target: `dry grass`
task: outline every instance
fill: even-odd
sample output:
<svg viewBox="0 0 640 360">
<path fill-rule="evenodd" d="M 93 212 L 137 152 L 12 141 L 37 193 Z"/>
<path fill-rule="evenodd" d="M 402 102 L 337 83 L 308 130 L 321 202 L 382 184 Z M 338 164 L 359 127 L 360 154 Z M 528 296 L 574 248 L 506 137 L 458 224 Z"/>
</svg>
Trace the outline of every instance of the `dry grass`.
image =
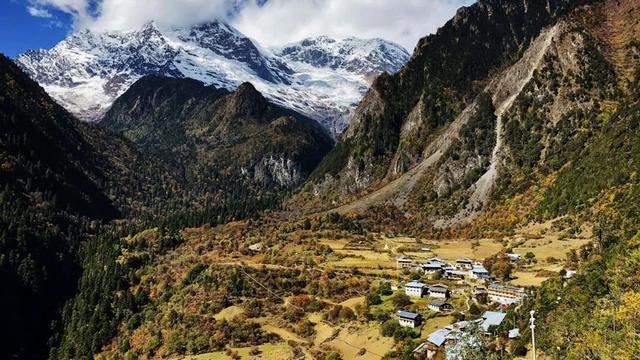
<svg viewBox="0 0 640 360">
<path fill-rule="evenodd" d="M 514 248 L 514 252 L 523 255 L 531 251 L 536 257 L 536 259 L 540 262 L 546 261 L 550 256 L 560 260 L 566 259 L 566 254 L 573 249 L 578 249 L 592 240 L 590 239 L 570 239 L 560 240 L 557 235 L 552 235 L 537 239 L 530 239 L 520 246 Z"/>
<path fill-rule="evenodd" d="M 447 326 L 451 324 L 454 320 L 453 316 L 441 316 L 427 319 L 423 325 L 421 335 L 421 339 L 427 339 L 428 335 L 437 330 Z"/>
<path fill-rule="evenodd" d="M 235 306 L 231 306 L 222 310 L 217 314 L 213 317 L 217 320 L 231 320 L 235 318 L 237 316 L 244 313 L 244 311 L 241 307 Z"/>
<path fill-rule="evenodd" d="M 340 303 L 340 305 L 351 308 L 351 309 L 355 309 L 355 306 L 359 304 L 363 305 L 365 302 L 365 297 L 363 296 L 361 297 L 357 297 L 349 299 Z"/>
<path fill-rule="evenodd" d="M 541 285 L 544 281 L 548 279 L 548 277 L 538 277 L 536 272 L 516 272 L 512 275 L 518 278 L 510 281 L 512 285 L 525 287 L 529 286 L 533 286 L 537 287 Z"/>
<path fill-rule="evenodd" d="M 287 341 L 291 340 L 300 343 L 306 343 L 306 340 L 302 338 L 288 330 L 271 324 L 265 324 L 261 326 L 263 330 L 269 333 L 273 333 L 279 335 L 283 340 Z"/>
<path fill-rule="evenodd" d="M 392 338 L 385 338 L 380 335 L 379 327 L 376 324 L 372 323 L 368 325 L 353 324 L 340 330 L 338 336 L 334 339 L 325 343 L 325 344 L 339 352 L 345 360 L 350 360 L 354 359 L 363 360 L 377 360 L 392 349 L 394 341 Z M 366 349 L 367 351 L 363 356 L 358 355 L 361 349 Z"/>
<path fill-rule="evenodd" d="M 284 360 L 293 358 L 293 353 L 290 346 L 284 343 L 278 344 L 267 344 L 256 347 L 260 350 L 260 354 L 256 356 L 251 356 L 249 352 L 253 349 L 252 347 L 244 348 L 234 348 L 233 351 L 237 351 L 238 355 L 243 359 L 266 359 L 264 360 L 280 359 Z M 199 355 L 180 358 L 175 359 L 194 360 L 228 360 L 233 359 L 224 352 L 215 352 L 211 353 L 203 354 Z"/>
<path fill-rule="evenodd" d="M 468 258 L 474 260 L 480 261 L 499 252 L 503 249 L 502 245 L 498 242 L 492 239 L 482 239 L 478 241 L 478 246 L 474 246 L 474 241 L 459 239 L 457 240 L 449 240 L 438 243 L 439 248 L 433 250 L 437 257 L 450 261 L 454 261 L 460 258 Z"/>
</svg>

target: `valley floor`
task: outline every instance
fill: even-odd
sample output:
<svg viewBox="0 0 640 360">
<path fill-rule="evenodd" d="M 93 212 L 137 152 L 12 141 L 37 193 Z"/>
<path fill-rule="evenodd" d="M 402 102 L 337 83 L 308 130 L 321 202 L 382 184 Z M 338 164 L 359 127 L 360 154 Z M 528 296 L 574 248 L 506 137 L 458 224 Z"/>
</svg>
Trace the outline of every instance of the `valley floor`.
<svg viewBox="0 0 640 360">
<path fill-rule="evenodd" d="M 571 222 L 566 219 L 557 219 L 540 224 L 533 224 L 517 229 L 512 235 L 475 240 L 457 239 L 432 240 L 387 233 L 368 233 L 364 235 L 347 231 L 307 230 L 289 232 L 286 236 L 301 240 L 278 249 L 280 255 L 291 255 L 287 262 L 267 251 L 268 241 L 258 241 L 246 232 L 245 223 L 236 223 L 214 229 L 205 228 L 186 230 L 183 234 L 187 240 L 182 246 L 165 256 L 156 269 L 173 269 L 166 274 L 148 273 L 148 277 L 165 286 L 182 278 L 194 264 L 203 264 L 207 266 L 242 267 L 256 271 L 268 270 L 277 273 L 304 269 L 310 272 L 330 273 L 361 290 L 351 292 L 317 295 L 316 299 L 325 304 L 321 309 L 305 310 L 300 321 L 283 318 L 282 312 L 290 312 L 297 297 L 289 294 L 273 301 L 282 303 L 282 308 L 273 312 L 268 311 L 260 316 L 250 315 L 246 297 L 231 302 L 235 303 L 207 316 L 219 321 L 250 321 L 257 324 L 264 332 L 278 335 L 277 340 L 250 346 L 229 346 L 224 350 L 187 356 L 171 356 L 176 359 L 210 360 L 239 358 L 248 359 L 314 359 L 320 354 L 336 352 L 344 359 L 379 359 L 397 347 L 399 341 L 381 334 L 385 321 L 366 320 L 361 316 L 362 312 L 395 314 L 398 307 L 394 300 L 403 290 L 403 286 L 414 274 L 397 268 L 396 261 L 397 257 L 409 257 L 419 264 L 436 257 L 452 264 L 458 259 L 465 258 L 480 263 L 487 258 L 508 250 L 524 258 L 528 252 L 534 255 L 530 264 L 517 263 L 508 284 L 525 287 L 538 286 L 545 280 L 565 268 L 566 254 L 581 247 L 592 240 L 591 226 L 584 224 L 576 234 L 574 227 L 570 235 Z M 469 315 L 470 304 L 474 303 L 473 286 L 483 284 L 478 281 L 461 281 L 429 280 L 423 277 L 426 283 L 446 283 L 452 290 L 451 303 L 456 311 L 438 315 L 426 308 L 431 299 L 411 299 L 408 308 L 426 315 L 425 323 L 416 330 L 415 341 L 425 341 L 431 333 L 457 321 L 454 313 Z M 244 253 L 230 252 L 212 244 L 211 240 L 225 233 L 243 234 L 242 239 L 251 239 L 253 251 Z M 381 282 L 389 282 L 396 289 L 392 295 L 382 296 L 380 304 L 366 306 L 365 293 Z M 300 254 L 308 253 L 309 248 L 306 244 L 313 244 L 313 249 L 324 248 L 327 255 L 320 263 L 310 266 L 301 264 Z M 349 308 L 356 318 L 327 320 L 327 310 L 333 306 Z M 282 292 L 246 273 L 245 281 L 257 287 L 264 287 L 272 295 Z M 198 303 L 187 305 L 182 301 L 170 300 L 169 307 L 178 307 L 178 312 L 192 312 L 186 307 L 197 307 Z M 193 297 L 190 301 L 209 302 L 214 299 L 206 292 Z M 300 322 L 308 322 L 310 330 L 299 331 Z M 496 305 L 479 305 L 484 310 L 497 309 Z"/>
</svg>

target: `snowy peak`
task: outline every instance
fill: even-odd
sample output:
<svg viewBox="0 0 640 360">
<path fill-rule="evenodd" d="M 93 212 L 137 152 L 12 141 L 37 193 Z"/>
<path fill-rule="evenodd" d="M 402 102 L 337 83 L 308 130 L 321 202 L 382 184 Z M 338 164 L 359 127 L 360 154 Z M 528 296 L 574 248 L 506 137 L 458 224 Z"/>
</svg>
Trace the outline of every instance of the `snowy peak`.
<svg viewBox="0 0 640 360">
<path fill-rule="evenodd" d="M 208 85 L 234 90 L 243 83 L 249 82 L 270 101 L 301 113 L 318 121 L 336 135 L 346 128 L 351 114 L 369 86 L 372 77 L 384 71 L 395 72 L 409 59 L 409 54 L 399 46 L 379 39 L 367 40 L 351 38 L 337 40 L 326 37 L 309 39 L 277 49 L 264 47 L 225 23 L 215 21 L 191 27 L 177 28 L 163 28 L 151 21 L 139 29 L 130 31 L 93 32 L 84 30 L 73 33 L 50 50 L 29 51 L 19 56 L 15 61 L 57 101 L 82 120 L 99 121 L 115 100 L 140 78 L 147 75 L 157 75 L 198 80 Z"/>
<path fill-rule="evenodd" d="M 397 72 L 410 58 L 410 54 L 401 46 L 379 39 L 360 39 L 351 37 L 343 39 L 335 39 L 325 36 L 320 36 L 313 38 L 308 38 L 297 43 L 287 45 L 278 51 L 286 60 L 306 63 L 318 67 L 325 67 L 333 69 L 339 69 L 362 75 L 378 74 L 385 71 L 391 73 Z"/>
<path fill-rule="evenodd" d="M 260 77 L 270 82 L 290 84 L 290 77 L 292 70 L 283 62 L 278 59 L 268 57 L 260 51 L 254 42 L 240 33 L 235 29 L 224 23 L 218 22 L 211 22 L 188 29 L 177 29 L 176 31 L 180 40 L 210 50 L 217 55 L 246 64 L 250 68 Z"/>
</svg>

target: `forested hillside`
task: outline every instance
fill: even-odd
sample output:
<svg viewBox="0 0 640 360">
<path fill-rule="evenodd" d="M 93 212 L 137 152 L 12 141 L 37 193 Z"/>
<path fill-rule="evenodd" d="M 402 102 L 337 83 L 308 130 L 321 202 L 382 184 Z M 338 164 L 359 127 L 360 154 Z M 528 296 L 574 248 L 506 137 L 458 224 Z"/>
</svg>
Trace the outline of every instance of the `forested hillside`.
<svg viewBox="0 0 640 360">
<path fill-rule="evenodd" d="M 302 183 L 333 145 L 332 139 L 316 122 L 301 115 L 268 102 L 251 84 L 244 84 L 232 93 L 188 79 L 176 79 L 153 76 L 142 78 L 117 100 L 99 125 L 131 140 L 140 151 L 166 165 L 179 179 L 185 191 L 184 196 L 171 200 L 180 202 L 173 208 L 166 204 L 166 214 L 174 214 L 188 207 L 190 212 L 205 211 L 211 217 L 211 208 L 221 209 L 228 205 L 240 218 L 242 212 L 250 212 L 267 208 L 277 208 L 283 197 Z M 206 216 L 193 224 L 205 222 Z"/>
</svg>

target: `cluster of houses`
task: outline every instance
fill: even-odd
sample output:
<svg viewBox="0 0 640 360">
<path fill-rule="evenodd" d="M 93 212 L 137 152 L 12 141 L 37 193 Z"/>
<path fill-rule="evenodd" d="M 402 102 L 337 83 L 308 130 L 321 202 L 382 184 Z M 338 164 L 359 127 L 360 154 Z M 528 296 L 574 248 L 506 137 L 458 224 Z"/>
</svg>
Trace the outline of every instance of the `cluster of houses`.
<svg viewBox="0 0 640 360">
<path fill-rule="evenodd" d="M 463 280 L 467 278 L 478 280 L 492 280 L 490 273 L 480 264 L 469 259 L 458 259 L 454 265 L 446 262 L 438 258 L 432 258 L 423 263 L 416 263 L 413 259 L 404 257 L 396 259 L 397 268 L 402 269 L 410 269 L 424 272 L 426 275 L 433 276 L 437 275 L 450 280 Z"/>
<path fill-rule="evenodd" d="M 416 353 L 426 354 L 428 359 L 432 359 L 439 353 L 447 353 L 455 351 L 459 342 L 463 341 L 465 333 L 470 329 L 472 324 L 477 325 L 480 332 L 486 336 L 493 336 L 492 331 L 493 327 L 500 326 L 506 317 L 506 313 L 502 312 L 487 311 L 479 319 L 471 321 L 463 321 L 455 323 L 431 333 L 428 337 L 426 342 L 419 345 L 414 351 Z M 508 334 L 515 337 L 519 336 L 519 329 L 513 329 Z"/>
<path fill-rule="evenodd" d="M 487 295 L 488 300 L 506 306 L 520 302 L 525 295 L 525 289 L 496 283 L 490 273 L 480 264 L 468 259 L 458 259 L 453 265 L 437 258 L 430 259 L 423 263 L 416 263 L 412 258 L 397 258 L 397 268 L 406 269 L 421 270 L 427 275 L 438 274 L 449 280 L 463 280 L 467 279 L 480 280 L 485 280 L 488 286 L 475 286 L 473 292 L 477 295 L 483 293 Z M 428 285 L 418 281 L 412 281 L 404 285 L 404 293 L 411 298 L 421 298 L 428 297 L 433 300 L 427 305 L 430 310 L 437 312 L 448 312 L 453 310 L 453 306 L 446 301 L 452 296 L 448 286 L 442 284 Z M 399 311 L 398 318 L 400 325 L 413 328 L 418 327 L 422 321 L 420 314 L 403 311 Z M 496 318 L 491 313 L 487 313 L 491 319 Z"/>
</svg>

